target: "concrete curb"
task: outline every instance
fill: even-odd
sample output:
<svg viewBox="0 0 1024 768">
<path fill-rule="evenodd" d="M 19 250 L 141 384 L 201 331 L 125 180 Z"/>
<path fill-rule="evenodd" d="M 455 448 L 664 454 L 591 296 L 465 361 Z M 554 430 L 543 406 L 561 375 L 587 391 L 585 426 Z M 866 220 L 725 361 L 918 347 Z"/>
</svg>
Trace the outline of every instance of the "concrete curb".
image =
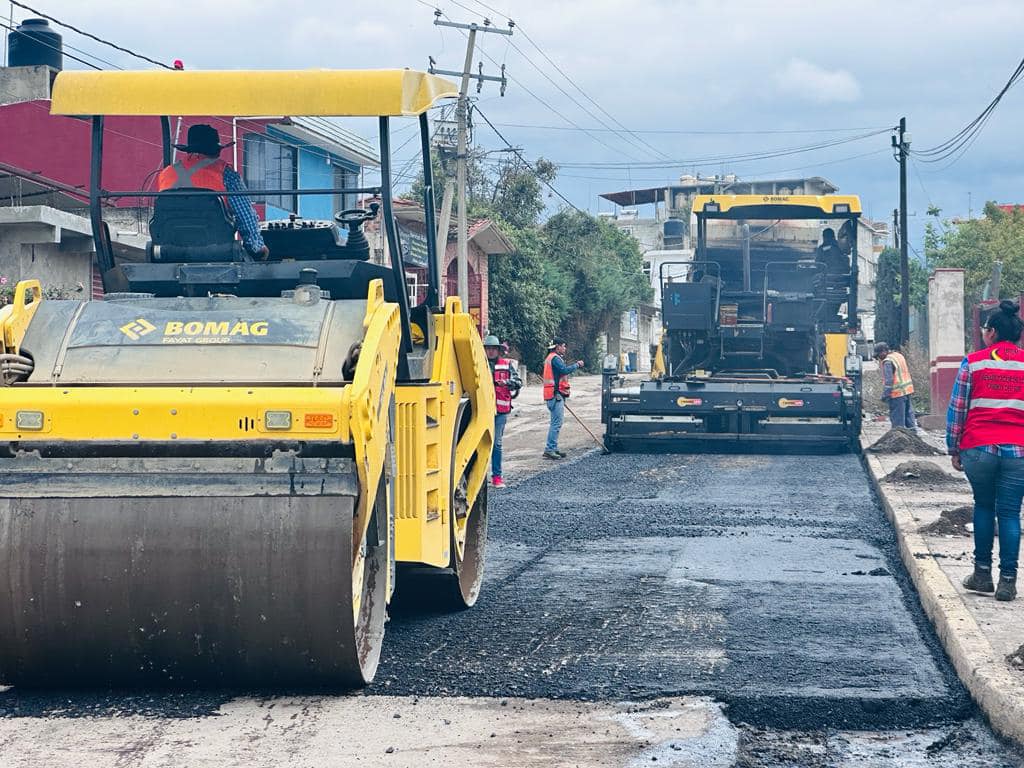
<svg viewBox="0 0 1024 768">
<path fill-rule="evenodd" d="M 953 584 L 932 556 L 926 540 L 917 532 L 917 523 L 905 502 L 895 494 L 889 495 L 881 480 L 886 475 L 878 458 L 865 453 L 864 457 L 870 479 L 895 530 L 902 559 L 920 597 L 921 603 L 961 680 L 996 732 L 1024 747 L 1024 679 L 1014 674 L 995 653 L 984 632 L 966 606 Z"/>
</svg>

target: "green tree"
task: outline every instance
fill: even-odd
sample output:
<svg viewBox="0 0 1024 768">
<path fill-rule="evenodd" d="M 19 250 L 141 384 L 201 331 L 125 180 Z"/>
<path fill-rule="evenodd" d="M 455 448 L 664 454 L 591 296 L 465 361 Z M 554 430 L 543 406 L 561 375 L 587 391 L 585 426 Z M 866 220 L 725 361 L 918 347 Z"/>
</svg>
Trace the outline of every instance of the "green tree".
<svg viewBox="0 0 1024 768">
<path fill-rule="evenodd" d="M 548 282 L 543 240 L 537 227 L 516 227 L 499 221 L 499 225 L 508 235 L 514 246 L 513 253 L 492 255 L 489 260 L 489 332 L 494 333 L 517 349 L 529 370 L 538 371 L 546 354 L 548 340 L 554 336 L 565 312 L 558 295 Z"/>
<path fill-rule="evenodd" d="M 894 349 L 900 347 L 900 325 L 899 262 L 900 252 L 893 248 L 885 248 L 879 256 L 875 290 L 875 324 L 874 335 L 876 341 L 884 341 Z"/>
<path fill-rule="evenodd" d="M 530 370 L 539 371 L 552 335 L 565 335 L 574 350 L 594 365 L 597 361 L 596 338 L 627 309 L 652 298 L 637 242 L 614 227 L 585 213 L 564 211 L 550 218 L 542 227 L 539 223 L 546 207 L 545 186 L 556 179 L 558 167 L 542 158 L 529 165 L 516 155 L 497 169 L 484 162 L 484 153 L 474 152 L 469 161 L 467 193 L 470 218 L 493 218 L 515 246 L 511 253 L 489 257 L 489 326 L 486 330 L 513 344 Z M 411 187 L 406 198 L 422 202 L 424 188 L 421 174 Z M 440 207 L 443 174 L 435 157 L 435 200 Z"/>
<path fill-rule="evenodd" d="M 532 166 L 525 164 L 517 157 L 514 161 L 505 165 L 499 172 L 493 188 L 491 209 L 502 221 L 513 227 L 522 228 L 535 226 L 545 208 L 542 185 L 554 181 L 557 175 L 557 166 L 541 157 Z"/>
<path fill-rule="evenodd" d="M 965 270 L 965 291 L 968 305 L 980 300 L 985 283 L 989 280 L 995 261 L 1002 261 L 1001 292 L 1003 296 L 1017 296 L 1024 291 L 1024 211 L 1018 208 L 1006 212 L 992 202 L 987 202 L 983 218 L 954 222 L 945 222 L 942 230 L 929 224 L 925 242 L 929 265 L 933 267 L 957 267 Z"/>
<path fill-rule="evenodd" d="M 563 211 L 548 220 L 543 229 L 548 262 L 552 268 L 547 271 L 546 281 L 558 294 L 564 315 L 560 331 L 568 343 L 594 366 L 597 360 L 596 337 L 613 322 L 617 322 L 625 309 L 651 300 L 653 292 L 642 268 L 642 259 L 637 242 L 614 226 L 587 214 L 575 211 Z"/>
</svg>

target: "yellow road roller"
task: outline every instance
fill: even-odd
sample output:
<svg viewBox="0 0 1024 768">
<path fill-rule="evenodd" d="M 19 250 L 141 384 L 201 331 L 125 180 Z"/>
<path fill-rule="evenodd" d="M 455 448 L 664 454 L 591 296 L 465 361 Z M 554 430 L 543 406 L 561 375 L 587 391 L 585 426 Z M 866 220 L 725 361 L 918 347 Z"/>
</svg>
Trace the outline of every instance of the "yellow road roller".
<svg viewBox="0 0 1024 768">
<path fill-rule="evenodd" d="M 388 609 L 397 582 L 455 609 L 474 605 L 480 591 L 486 535 L 487 480 L 495 407 L 490 373 L 475 323 L 455 296 L 440 305 L 427 111 L 436 101 L 457 95 L 455 84 L 432 75 L 407 70 L 313 71 L 62 71 L 53 86 L 52 112 L 92 120 L 90 204 L 96 253 L 106 292 L 102 301 L 44 299 L 44 276 L 18 283 L 12 303 L 0 309 L 0 683 L 37 686 L 149 684 L 192 686 L 249 685 L 355 687 L 370 683 L 378 666 Z M 378 121 L 381 185 L 347 189 L 261 190 L 253 196 L 284 194 L 354 195 L 373 202 L 315 223 L 294 218 L 261 225 L 271 253 L 249 254 L 235 236 L 225 189 L 107 190 L 103 185 L 104 117 L 115 115 L 151 116 L 162 125 L 164 164 L 172 163 L 171 121 L 187 116 L 370 116 Z M 402 248 L 392 208 L 390 123 L 395 116 L 419 118 L 429 286 L 422 301 L 409 298 Z M 117 196 L 152 199 L 151 239 L 144 259 L 116 258 L 103 210 Z M 373 219 L 383 234 L 385 263 L 375 263 L 362 226 Z"/>
</svg>

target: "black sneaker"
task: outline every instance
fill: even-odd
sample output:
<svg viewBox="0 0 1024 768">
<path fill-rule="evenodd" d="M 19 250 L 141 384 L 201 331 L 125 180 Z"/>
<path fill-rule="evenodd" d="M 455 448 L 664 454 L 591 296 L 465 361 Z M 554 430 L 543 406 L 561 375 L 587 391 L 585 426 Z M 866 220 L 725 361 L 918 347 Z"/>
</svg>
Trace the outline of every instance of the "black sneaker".
<svg viewBox="0 0 1024 768">
<path fill-rule="evenodd" d="M 1015 599 L 1016 595 L 1016 575 L 1009 576 L 1001 575 L 999 579 L 998 586 L 995 591 L 995 599 L 999 601 L 1011 601 Z"/>
<path fill-rule="evenodd" d="M 967 590 L 984 593 L 992 593 L 995 589 L 992 579 L 992 573 L 990 568 L 983 568 L 975 565 L 973 573 L 964 579 L 962 583 Z"/>
<path fill-rule="evenodd" d="M 559 450 L 554 451 L 558 454 L 560 458 L 566 458 L 568 454 Z"/>
<path fill-rule="evenodd" d="M 564 457 L 556 451 L 546 451 L 541 455 L 545 458 L 555 460 L 559 460 Z"/>
</svg>

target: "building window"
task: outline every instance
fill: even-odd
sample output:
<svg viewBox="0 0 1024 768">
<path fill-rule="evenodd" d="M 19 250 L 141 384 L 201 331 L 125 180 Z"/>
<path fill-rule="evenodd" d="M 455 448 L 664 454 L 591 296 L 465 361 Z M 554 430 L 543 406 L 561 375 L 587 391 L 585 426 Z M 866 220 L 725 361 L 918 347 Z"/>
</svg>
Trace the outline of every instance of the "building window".
<svg viewBox="0 0 1024 768">
<path fill-rule="evenodd" d="M 248 188 L 255 191 L 272 189 L 293 190 L 298 189 L 298 175 L 297 148 L 275 140 L 265 135 L 252 133 L 245 136 L 243 144 L 244 149 L 243 164 L 244 180 Z M 268 205 L 279 208 L 291 213 L 298 213 L 297 195 L 280 194 L 267 196 L 261 199 Z"/>
<path fill-rule="evenodd" d="M 333 165 L 333 186 L 335 189 L 346 188 L 358 188 L 359 180 L 358 172 L 338 165 Z M 357 206 L 357 195 L 354 193 L 335 193 L 333 205 L 336 212 L 343 210 L 354 208 Z"/>
</svg>

